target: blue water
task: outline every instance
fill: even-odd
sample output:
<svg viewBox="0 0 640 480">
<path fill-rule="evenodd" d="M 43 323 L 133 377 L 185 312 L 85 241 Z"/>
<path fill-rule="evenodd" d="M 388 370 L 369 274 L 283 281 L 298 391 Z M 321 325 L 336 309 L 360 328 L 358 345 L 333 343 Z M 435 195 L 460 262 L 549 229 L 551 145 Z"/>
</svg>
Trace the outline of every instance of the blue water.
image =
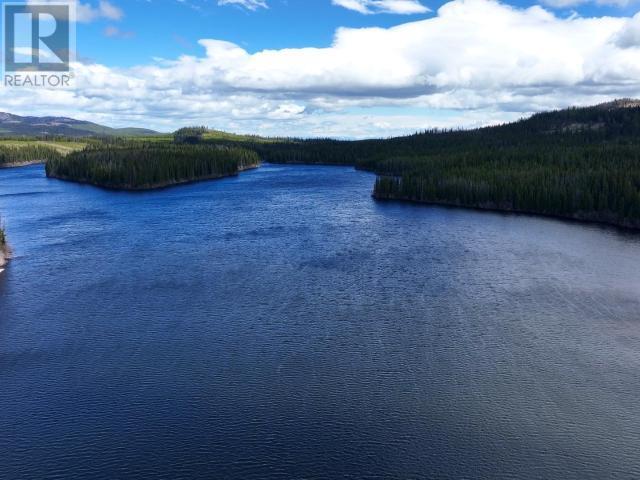
<svg viewBox="0 0 640 480">
<path fill-rule="evenodd" d="M 371 200 L 372 175 L 343 167 L 266 166 L 233 178 L 147 193 L 117 193 L 45 178 L 42 166 L 0 171 L 0 206 L 16 256 L 0 278 L 0 479 L 62 478 L 67 479 L 167 478 L 240 479 L 432 478 L 443 479 L 640 479 L 640 237 L 609 229 L 540 218 L 378 202 Z"/>
</svg>

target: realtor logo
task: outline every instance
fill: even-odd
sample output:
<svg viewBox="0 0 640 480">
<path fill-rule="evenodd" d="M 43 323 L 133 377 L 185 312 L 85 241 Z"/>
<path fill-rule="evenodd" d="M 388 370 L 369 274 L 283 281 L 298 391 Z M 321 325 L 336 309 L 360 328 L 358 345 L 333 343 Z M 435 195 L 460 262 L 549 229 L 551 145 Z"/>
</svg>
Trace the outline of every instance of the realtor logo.
<svg viewBox="0 0 640 480">
<path fill-rule="evenodd" d="M 68 86 L 71 77 L 70 70 L 75 44 L 75 3 L 36 2 L 30 1 L 26 3 L 3 3 L 4 49 L 4 79 L 5 86 L 51 87 Z"/>
</svg>

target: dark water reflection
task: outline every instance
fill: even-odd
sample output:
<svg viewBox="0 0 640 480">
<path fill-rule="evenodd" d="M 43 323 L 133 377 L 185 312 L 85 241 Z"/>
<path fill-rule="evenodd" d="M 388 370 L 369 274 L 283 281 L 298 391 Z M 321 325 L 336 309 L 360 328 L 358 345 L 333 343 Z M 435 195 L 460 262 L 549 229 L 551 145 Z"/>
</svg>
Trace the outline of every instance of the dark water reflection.
<svg viewBox="0 0 640 480">
<path fill-rule="evenodd" d="M 0 277 L 0 478 L 229 478 L 252 479 L 287 478 L 531 478 L 595 479 L 640 477 L 640 238 L 607 229 L 536 218 L 372 202 L 372 176 L 342 168 L 268 166 L 237 178 L 142 194 L 117 193 L 46 179 L 38 166 L 0 172 L 0 211 L 4 212 L 17 258 Z"/>
</svg>

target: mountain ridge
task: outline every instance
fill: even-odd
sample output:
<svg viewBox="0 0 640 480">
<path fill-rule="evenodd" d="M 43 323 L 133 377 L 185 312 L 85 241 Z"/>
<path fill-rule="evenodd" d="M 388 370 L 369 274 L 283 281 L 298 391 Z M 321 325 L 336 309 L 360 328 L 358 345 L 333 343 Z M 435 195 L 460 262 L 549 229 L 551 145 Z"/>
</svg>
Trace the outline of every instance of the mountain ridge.
<svg viewBox="0 0 640 480">
<path fill-rule="evenodd" d="M 68 117 L 56 116 L 21 116 L 6 112 L 0 112 L 0 137 L 5 136 L 58 136 L 79 137 L 102 136 L 138 136 L 159 135 L 160 133 L 150 129 L 132 127 L 128 128 L 114 128 L 87 121 L 79 120 Z"/>
</svg>

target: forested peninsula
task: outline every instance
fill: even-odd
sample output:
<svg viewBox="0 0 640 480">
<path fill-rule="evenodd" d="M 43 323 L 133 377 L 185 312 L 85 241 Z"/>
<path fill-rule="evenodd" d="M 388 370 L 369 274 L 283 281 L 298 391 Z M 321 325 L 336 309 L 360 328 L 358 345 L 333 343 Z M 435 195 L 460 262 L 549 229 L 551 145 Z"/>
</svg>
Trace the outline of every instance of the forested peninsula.
<svg viewBox="0 0 640 480">
<path fill-rule="evenodd" d="M 95 138 L 88 140 L 84 149 L 63 155 L 57 152 L 50 153 L 46 166 L 47 176 L 117 189 L 142 190 L 238 174 L 243 169 L 255 167 L 259 162 L 346 165 L 377 173 L 377 179 L 372 187 L 374 198 L 381 200 L 395 200 L 545 215 L 640 229 L 640 100 L 620 100 L 591 107 L 568 109 L 537 114 L 514 123 L 469 130 L 429 130 L 404 137 L 356 141 L 324 139 L 269 138 L 231 134 L 198 127 L 184 128 L 171 135 Z M 41 151 L 29 150 L 22 153 L 10 149 L 5 158 L 37 158 Z"/>
<path fill-rule="evenodd" d="M 202 180 L 214 179 L 236 175 L 241 171 L 259 166 L 259 156 L 253 151 L 239 147 L 216 145 L 185 145 L 136 142 L 113 143 L 88 147 L 81 151 L 72 153 L 64 157 L 49 160 L 46 164 L 46 173 L 49 177 L 91 184 L 110 189 L 127 190 L 149 190 Z"/>
</svg>

